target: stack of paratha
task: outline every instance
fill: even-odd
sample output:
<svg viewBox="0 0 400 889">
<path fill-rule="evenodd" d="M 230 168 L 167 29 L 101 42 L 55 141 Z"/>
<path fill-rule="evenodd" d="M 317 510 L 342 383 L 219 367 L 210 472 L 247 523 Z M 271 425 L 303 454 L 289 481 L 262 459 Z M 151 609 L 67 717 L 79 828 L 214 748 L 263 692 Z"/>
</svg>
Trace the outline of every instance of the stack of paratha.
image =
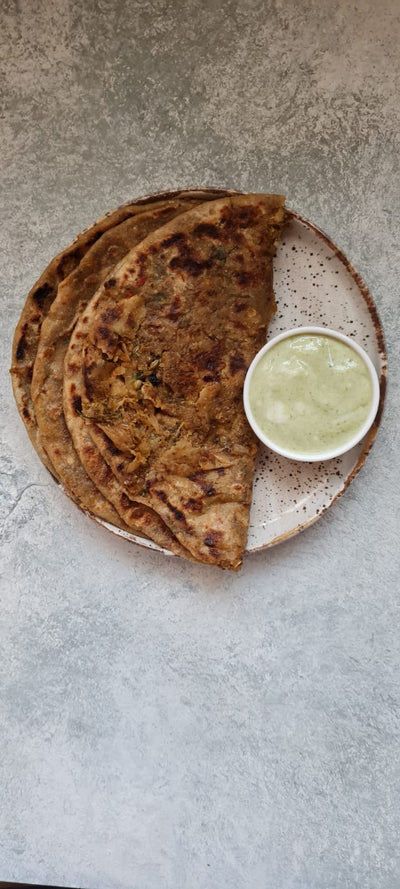
<svg viewBox="0 0 400 889">
<path fill-rule="evenodd" d="M 165 195 L 123 206 L 98 222 L 52 262 L 29 294 L 14 337 L 12 376 L 17 404 L 32 441 L 43 462 L 81 508 L 111 524 L 155 541 L 158 545 L 186 558 L 234 570 L 240 567 L 247 537 L 254 466 L 257 447 L 242 408 L 242 388 L 247 367 L 265 340 L 267 327 L 275 308 L 272 284 L 272 258 L 285 220 L 284 199 L 276 195 L 248 195 L 198 190 Z"/>
</svg>

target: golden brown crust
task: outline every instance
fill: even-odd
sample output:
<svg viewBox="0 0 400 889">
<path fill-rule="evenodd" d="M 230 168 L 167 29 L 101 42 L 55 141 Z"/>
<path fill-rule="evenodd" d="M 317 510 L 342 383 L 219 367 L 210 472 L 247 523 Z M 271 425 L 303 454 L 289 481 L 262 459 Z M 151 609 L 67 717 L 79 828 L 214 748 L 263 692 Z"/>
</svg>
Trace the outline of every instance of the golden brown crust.
<svg viewBox="0 0 400 889">
<path fill-rule="evenodd" d="M 31 439 L 43 462 L 82 508 L 118 526 L 152 538 L 160 546 L 187 558 L 238 570 L 246 542 L 256 444 L 243 415 L 241 393 L 246 367 L 263 341 L 268 320 L 274 308 L 272 289 L 272 256 L 284 218 L 282 197 L 251 195 L 233 197 L 234 193 L 197 190 L 160 195 L 125 205 L 99 220 L 52 261 L 29 294 L 14 336 L 11 374 L 17 405 Z M 80 320 L 91 298 L 90 338 Z M 65 422 L 62 400 L 62 384 L 69 426 Z M 132 370 L 136 376 L 132 398 Z"/>
<path fill-rule="evenodd" d="M 29 436 L 38 454 L 44 463 L 54 474 L 54 470 L 41 443 L 31 396 L 31 383 L 42 325 L 57 294 L 59 284 L 73 272 L 92 245 L 106 232 L 132 216 L 143 214 L 146 209 L 162 202 L 181 201 L 184 207 L 186 202 L 211 200 L 221 194 L 227 194 L 226 190 L 199 189 L 176 190 L 145 197 L 125 204 L 105 214 L 87 229 L 78 235 L 70 245 L 53 258 L 38 280 L 31 289 L 27 297 L 14 333 L 12 348 L 12 362 L 10 370 L 14 395 L 20 415 L 26 427 Z"/>
<path fill-rule="evenodd" d="M 20 413 L 32 442 L 42 461 L 77 504 L 108 522 L 127 529 L 118 513 L 95 487 L 79 462 L 66 425 L 62 408 L 62 377 L 64 356 L 74 324 L 92 295 L 113 266 L 133 245 L 141 240 L 157 225 L 161 224 L 179 212 L 217 195 L 219 191 L 207 193 L 199 189 L 183 192 L 173 192 L 126 204 L 109 213 L 76 238 L 74 242 L 53 259 L 29 294 L 14 335 L 12 365 L 11 369 L 14 393 Z"/>
<path fill-rule="evenodd" d="M 40 443 L 50 463 L 52 472 L 73 498 L 86 509 L 109 522 L 126 527 L 113 507 L 93 483 L 79 460 L 65 421 L 62 402 L 63 364 L 70 337 L 76 323 L 90 299 L 114 266 L 134 245 L 138 243 L 154 229 L 185 209 L 196 205 L 196 201 L 173 199 L 141 206 L 140 211 L 106 231 L 87 251 L 76 268 L 59 284 L 57 294 L 42 324 L 32 378 L 31 395 Z"/>
<path fill-rule="evenodd" d="M 96 294 L 73 333 L 64 367 L 64 409 L 78 452 L 83 425 L 127 498 L 152 510 L 195 559 L 235 570 L 240 566 L 247 536 L 256 445 L 242 410 L 242 387 L 247 366 L 264 340 L 267 325 L 275 306 L 272 291 L 272 258 L 284 219 L 283 199 L 279 196 L 245 195 L 212 202 L 184 214 L 157 231 L 128 254 Z M 147 529 L 157 543 L 157 529 Z M 124 516 L 123 500 L 115 507 Z"/>
<path fill-rule="evenodd" d="M 41 327 L 57 294 L 58 285 L 75 269 L 86 252 L 105 231 L 138 211 L 135 204 L 128 204 L 102 217 L 88 229 L 76 237 L 75 241 L 61 252 L 52 260 L 29 292 L 14 334 L 12 349 L 12 363 L 11 370 L 14 395 L 21 416 L 33 444 L 43 462 L 52 472 L 53 469 L 40 440 L 31 395 L 31 385 L 34 361 L 36 357 Z"/>
</svg>

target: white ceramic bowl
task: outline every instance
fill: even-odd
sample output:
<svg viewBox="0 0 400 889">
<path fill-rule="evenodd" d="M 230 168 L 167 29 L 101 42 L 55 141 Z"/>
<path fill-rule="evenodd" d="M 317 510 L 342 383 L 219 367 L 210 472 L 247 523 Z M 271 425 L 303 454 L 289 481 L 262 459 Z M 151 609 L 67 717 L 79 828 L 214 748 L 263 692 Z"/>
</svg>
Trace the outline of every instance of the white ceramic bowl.
<svg viewBox="0 0 400 889">
<path fill-rule="evenodd" d="M 337 331 L 323 327 L 309 326 L 291 329 L 274 337 L 257 353 L 248 370 L 244 384 L 243 397 L 244 407 L 249 424 L 261 442 L 275 452 L 290 459 L 306 462 L 317 462 L 334 458 L 350 450 L 361 441 L 368 431 L 374 421 L 379 405 L 380 395 L 379 380 L 373 363 L 363 348 L 358 345 L 354 340 Z M 265 354 L 274 348 L 277 343 L 296 335 L 314 335 L 327 336 L 346 344 L 361 357 L 369 373 L 372 385 L 372 391 L 371 406 L 367 417 L 355 434 L 344 443 L 337 447 L 323 450 L 317 453 L 305 453 L 281 447 L 264 433 L 254 416 L 250 403 L 250 393 L 253 375 L 256 367 Z"/>
</svg>

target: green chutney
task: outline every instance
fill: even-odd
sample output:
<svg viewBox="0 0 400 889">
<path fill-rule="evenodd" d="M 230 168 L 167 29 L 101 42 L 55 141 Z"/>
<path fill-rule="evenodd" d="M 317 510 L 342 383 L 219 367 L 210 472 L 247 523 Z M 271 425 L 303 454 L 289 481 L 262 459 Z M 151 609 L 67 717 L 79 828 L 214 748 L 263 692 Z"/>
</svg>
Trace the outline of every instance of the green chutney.
<svg viewBox="0 0 400 889">
<path fill-rule="evenodd" d="M 336 449 L 350 441 L 367 419 L 371 407 L 373 388 L 370 373 L 361 356 L 347 344 L 328 335 L 312 334 L 295 334 L 280 341 L 264 354 L 254 369 L 249 390 L 249 403 L 255 419 L 265 436 L 282 449 L 300 454 L 316 454 Z"/>
</svg>

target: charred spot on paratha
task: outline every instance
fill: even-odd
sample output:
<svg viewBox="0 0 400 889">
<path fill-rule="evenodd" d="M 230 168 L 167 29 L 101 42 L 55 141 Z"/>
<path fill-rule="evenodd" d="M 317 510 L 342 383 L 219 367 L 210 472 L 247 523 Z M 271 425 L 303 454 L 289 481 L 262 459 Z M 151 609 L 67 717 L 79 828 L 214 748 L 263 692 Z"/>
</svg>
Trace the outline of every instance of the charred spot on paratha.
<svg viewBox="0 0 400 889">
<path fill-rule="evenodd" d="M 229 359 L 229 370 L 232 377 L 240 371 L 247 371 L 247 365 L 243 357 L 243 355 L 239 354 L 232 354 Z"/>
<path fill-rule="evenodd" d="M 49 297 L 53 297 L 56 289 L 47 283 L 40 286 L 33 292 L 32 297 L 35 302 L 41 310 L 44 306 L 46 301 Z"/>
<path fill-rule="evenodd" d="M 82 400 L 81 396 L 78 395 L 73 397 L 73 409 L 76 415 L 77 414 L 82 414 Z"/>
<path fill-rule="evenodd" d="M 109 324 L 110 322 L 118 320 L 121 316 L 123 311 L 120 305 L 115 304 L 108 307 L 105 311 L 101 313 L 101 319 L 104 324 Z"/>
<path fill-rule="evenodd" d="M 210 238 L 216 239 L 220 238 L 220 231 L 218 227 L 214 224 L 206 223 L 199 223 L 194 229 L 194 235 L 202 237 L 202 236 L 206 236 Z"/>
<path fill-rule="evenodd" d="M 203 539 L 207 547 L 215 549 L 216 547 L 220 546 L 223 540 L 224 536 L 223 532 L 217 531 L 213 529 L 207 532 L 207 536 Z"/>
<path fill-rule="evenodd" d="M 27 333 L 27 324 L 25 324 L 21 335 L 16 348 L 16 357 L 18 361 L 22 361 L 25 356 L 28 344 L 26 335 Z"/>
<path fill-rule="evenodd" d="M 248 270 L 241 270 L 235 273 L 235 277 L 240 287 L 250 287 L 253 283 L 255 278 L 254 273 Z"/>
</svg>

